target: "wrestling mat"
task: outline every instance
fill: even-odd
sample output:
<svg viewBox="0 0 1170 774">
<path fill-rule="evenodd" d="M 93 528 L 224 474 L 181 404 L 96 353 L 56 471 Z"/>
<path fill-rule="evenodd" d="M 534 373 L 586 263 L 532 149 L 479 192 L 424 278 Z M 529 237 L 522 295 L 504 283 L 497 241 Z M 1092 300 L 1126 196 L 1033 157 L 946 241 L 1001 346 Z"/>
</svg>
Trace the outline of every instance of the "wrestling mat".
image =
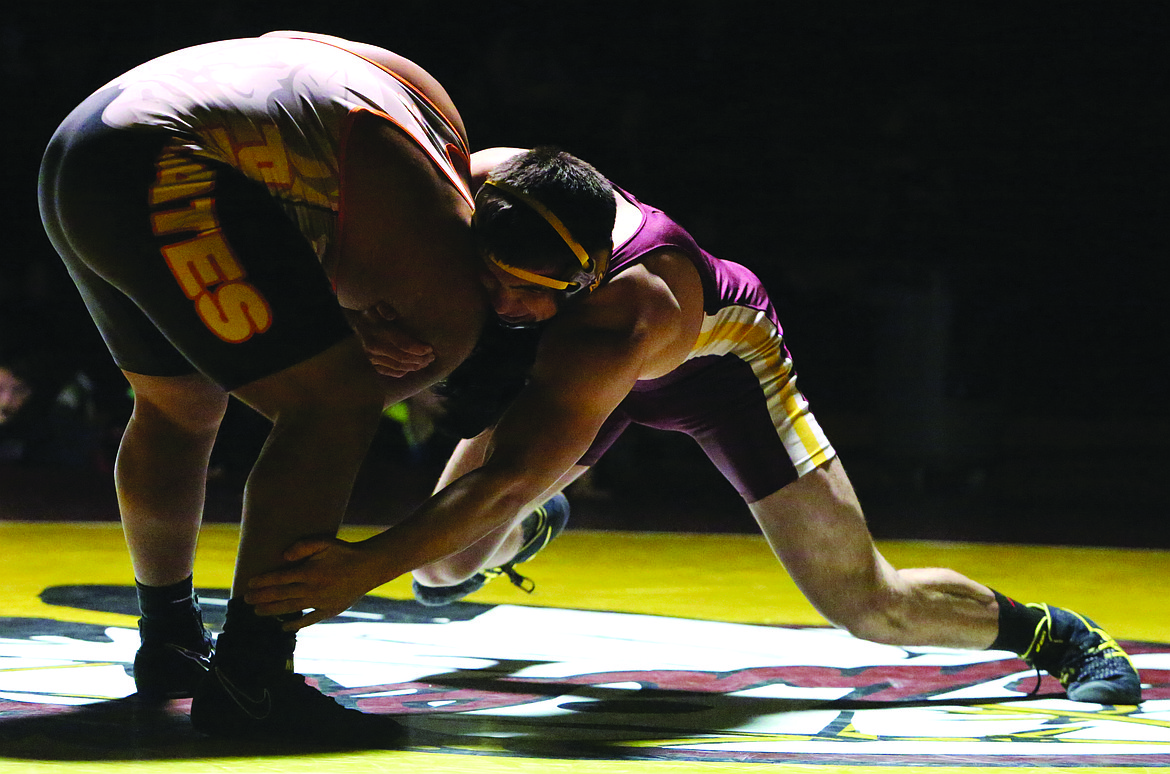
<svg viewBox="0 0 1170 774">
<path fill-rule="evenodd" d="M 340 618 L 307 629 L 298 637 L 297 668 L 324 691 L 361 710 L 393 714 L 409 731 L 409 744 L 401 750 L 330 751 L 292 745 L 208 740 L 190 730 L 184 701 L 150 712 L 128 698 L 135 688 L 126 670 L 137 645 L 135 592 L 117 525 L 0 523 L 6 565 L 0 601 L 0 771 L 216 771 L 638 772 L 713 771 L 883 771 L 924 766 L 953 771 L 1046 767 L 1055 770 L 1134 772 L 1170 765 L 1170 552 L 914 543 L 883 544 L 883 551 L 899 566 L 947 565 L 1020 598 L 1067 605 L 1093 616 L 1126 645 L 1142 675 L 1148 700 L 1138 708 L 1066 701 L 1057 682 L 1037 675 L 1009 653 L 877 646 L 824 626 L 756 536 L 567 532 L 526 568 L 538 585 L 531 597 L 498 580 L 465 602 L 438 610 L 413 603 L 405 579 L 387 585 Z M 204 529 L 196 578 L 210 625 L 221 623 L 236 537 L 235 528 L 212 524 Z"/>
</svg>

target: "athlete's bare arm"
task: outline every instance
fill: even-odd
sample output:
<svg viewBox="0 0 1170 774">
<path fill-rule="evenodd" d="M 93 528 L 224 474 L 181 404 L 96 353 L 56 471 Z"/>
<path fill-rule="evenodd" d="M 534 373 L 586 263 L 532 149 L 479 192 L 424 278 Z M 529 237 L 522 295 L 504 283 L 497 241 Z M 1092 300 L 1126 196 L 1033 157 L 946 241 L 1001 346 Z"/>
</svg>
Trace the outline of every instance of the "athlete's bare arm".
<svg viewBox="0 0 1170 774">
<path fill-rule="evenodd" d="M 368 357 L 378 373 L 386 377 L 401 378 L 434 362 L 434 348 L 402 327 L 401 314 L 388 303 L 384 301 L 362 309 L 345 309 L 347 317 L 361 340 Z M 472 153 L 470 165 L 471 190 L 478 190 L 491 170 L 506 159 L 525 151 L 515 148 L 493 148 Z"/>
<path fill-rule="evenodd" d="M 625 295 L 618 295 L 613 288 L 642 284 L 665 286 L 684 316 L 674 333 L 660 331 L 664 335 L 673 336 L 673 341 L 664 341 L 656 359 L 648 364 L 642 378 L 651 378 L 666 373 L 681 364 L 697 335 L 702 318 L 702 286 L 694 266 L 686 256 L 668 249 L 645 258 L 642 265 L 624 273 L 619 281 L 603 287 L 590 301 L 590 308 L 596 310 L 606 304 L 617 305 L 629 302 Z M 401 326 L 398 313 L 387 304 L 351 316 L 351 322 L 357 330 L 376 369 L 386 376 L 401 377 L 430 363 L 433 355 L 429 346 Z M 478 190 L 495 167 L 526 150 L 512 147 L 495 147 L 474 152 L 470 161 L 471 190 Z M 615 192 L 617 212 L 613 235 L 613 245 L 619 245 L 635 233 L 642 220 L 641 212 L 619 192 Z"/>
<path fill-rule="evenodd" d="M 358 113 L 352 120 L 342 164 L 342 215 L 336 250 L 325 261 L 340 303 L 356 326 L 362 322 L 359 315 L 383 308 L 393 311 L 395 326 L 432 349 L 426 366 L 401 378 L 384 380 L 391 401 L 412 395 L 448 373 L 471 352 L 489 308 L 487 296 L 478 276 L 479 262 L 470 230 L 471 207 L 429 157 L 394 125 L 372 113 Z"/>
<path fill-rule="evenodd" d="M 355 339 L 348 338 L 313 358 L 237 389 L 235 395 L 273 421 L 268 440 L 249 476 L 244 497 L 241 543 L 232 595 L 242 594 L 250 577 L 281 565 L 281 546 L 290 539 L 335 532 L 342 519 L 354 481 L 376 429 L 382 406 L 382 387 Z"/>
<path fill-rule="evenodd" d="M 463 549 L 525 510 L 572 467 L 589 446 L 601 424 L 647 370 L 658 370 L 665 342 L 673 342 L 685 318 L 670 288 L 658 279 L 612 283 L 576 308 L 558 317 L 545 334 L 530 383 L 498 423 L 485 464 L 452 483 L 401 524 L 361 543 L 310 541 L 296 545 L 285 557 L 291 561 L 303 560 L 296 568 L 269 573 L 256 581 L 247 597 L 263 615 L 310 608 L 315 611 L 289 627 L 295 629 L 341 612 L 365 592 L 404 573 Z"/>
</svg>

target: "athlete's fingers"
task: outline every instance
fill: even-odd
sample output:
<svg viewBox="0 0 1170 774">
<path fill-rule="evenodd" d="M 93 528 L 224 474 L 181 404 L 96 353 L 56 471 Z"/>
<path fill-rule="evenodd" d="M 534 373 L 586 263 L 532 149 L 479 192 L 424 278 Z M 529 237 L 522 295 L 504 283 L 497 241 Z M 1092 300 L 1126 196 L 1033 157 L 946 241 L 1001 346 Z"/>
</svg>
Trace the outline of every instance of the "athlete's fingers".
<svg viewBox="0 0 1170 774">
<path fill-rule="evenodd" d="M 245 601 L 250 604 L 257 605 L 285 604 L 299 600 L 303 593 L 304 584 L 292 579 L 286 581 L 266 578 L 261 581 L 264 585 L 250 583 L 248 588 L 245 592 Z"/>
<path fill-rule="evenodd" d="M 388 303 L 382 300 L 370 309 L 384 320 L 391 321 L 398 319 L 398 312 Z"/>
<path fill-rule="evenodd" d="M 434 359 L 433 354 L 421 356 L 403 356 L 396 353 L 379 352 L 366 349 L 367 357 L 376 370 L 396 371 L 405 373 L 418 370 L 430 364 Z"/>
<path fill-rule="evenodd" d="M 282 630 L 290 632 L 294 632 L 308 626 L 338 615 L 345 610 L 334 611 L 319 609 L 310 612 L 296 619 L 288 621 L 282 624 Z"/>
<path fill-rule="evenodd" d="M 320 538 L 306 538 L 297 541 L 284 551 L 283 557 L 286 561 L 296 562 L 326 551 L 334 545 L 335 540 Z"/>
<path fill-rule="evenodd" d="M 363 342 L 363 346 L 371 360 L 383 360 L 391 362 L 412 363 L 425 365 L 434 359 L 433 349 L 426 345 L 420 345 L 412 339 L 405 340 L 401 346 L 391 337 L 380 334 L 376 336 L 367 336 Z"/>
<path fill-rule="evenodd" d="M 395 322 L 397 315 L 393 310 L 383 312 L 381 306 L 362 312 L 361 316 L 364 329 L 363 333 L 370 345 L 390 351 L 397 350 L 403 353 L 418 355 L 425 355 L 431 353 L 432 349 L 429 344 L 418 339 Z"/>
<path fill-rule="evenodd" d="M 305 607 L 303 601 L 297 598 L 282 598 L 274 600 L 254 602 L 254 595 L 250 592 L 245 595 L 245 601 L 252 605 L 257 615 L 266 616 L 275 616 L 292 614 L 301 612 Z"/>
<path fill-rule="evenodd" d="M 397 349 L 407 353 L 419 356 L 430 356 L 433 360 L 433 348 L 428 344 L 419 340 L 397 327 L 388 327 L 381 330 L 385 338 L 394 345 Z"/>
<path fill-rule="evenodd" d="M 427 343 L 417 339 L 394 322 L 398 315 L 390 306 L 381 306 L 364 310 L 350 317 L 367 357 L 379 372 L 386 376 L 399 377 L 427 366 L 434 360 L 433 350 Z"/>
<path fill-rule="evenodd" d="M 368 332 L 366 338 L 366 347 L 375 353 L 408 361 L 429 358 L 433 359 L 433 348 L 428 344 L 418 339 L 395 325 L 383 323 L 375 329 Z"/>
<path fill-rule="evenodd" d="M 387 376 L 401 376 L 422 369 L 434 361 L 433 353 L 421 356 L 405 355 L 398 352 L 391 352 L 379 351 L 366 348 L 365 353 L 368 359 L 378 373 Z"/>
<path fill-rule="evenodd" d="M 254 595 L 262 601 L 270 601 L 276 598 L 275 594 L 287 589 L 300 582 L 301 578 L 294 569 L 284 569 L 271 571 L 251 578 L 248 582 L 248 595 Z M 252 603 L 252 598 L 247 600 Z"/>
<path fill-rule="evenodd" d="M 434 360 L 434 354 L 430 351 L 423 353 L 412 353 L 401 350 L 393 346 L 385 347 L 378 345 L 366 345 L 365 350 L 368 358 L 372 362 L 376 363 L 424 366 Z"/>
</svg>

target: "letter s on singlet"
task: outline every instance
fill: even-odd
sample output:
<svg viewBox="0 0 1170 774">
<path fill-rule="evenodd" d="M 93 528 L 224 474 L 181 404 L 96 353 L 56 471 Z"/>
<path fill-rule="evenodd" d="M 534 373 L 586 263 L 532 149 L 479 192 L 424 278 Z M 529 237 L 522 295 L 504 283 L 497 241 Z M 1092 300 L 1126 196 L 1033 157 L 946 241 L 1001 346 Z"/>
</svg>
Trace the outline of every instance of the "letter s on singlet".
<svg viewBox="0 0 1170 774">
<path fill-rule="evenodd" d="M 197 312 L 207 327 L 220 338 L 231 343 L 240 343 L 250 338 L 255 333 L 264 333 L 272 323 L 271 311 L 265 299 L 252 285 L 241 281 L 232 281 L 200 295 L 196 301 Z"/>
<path fill-rule="evenodd" d="M 271 309 L 262 294 L 253 286 L 244 280 L 245 274 L 219 229 L 215 228 L 199 234 L 192 239 L 170 245 L 162 250 L 171 271 L 186 296 L 194 302 L 197 313 L 207 328 L 218 337 L 229 343 L 240 343 L 249 339 L 253 334 L 267 331 L 272 322 Z"/>
</svg>

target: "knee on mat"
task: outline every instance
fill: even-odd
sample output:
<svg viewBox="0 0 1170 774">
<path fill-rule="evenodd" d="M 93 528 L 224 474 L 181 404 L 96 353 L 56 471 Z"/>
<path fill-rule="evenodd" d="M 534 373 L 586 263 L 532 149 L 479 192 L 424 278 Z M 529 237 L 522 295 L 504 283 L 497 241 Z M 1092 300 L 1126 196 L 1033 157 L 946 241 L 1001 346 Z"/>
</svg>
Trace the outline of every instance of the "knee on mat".
<svg viewBox="0 0 1170 774">
<path fill-rule="evenodd" d="M 467 565 L 457 562 L 453 562 L 450 558 L 442 562 L 416 569 L 412 574 L 414 579 L 422 585 L 433 587 L 452 586 L 461 583 L 476 574 L 480 569 L 478 565 Z"/>
<path fill-rule="evenodd" d="M 863 600 L 853 600 L 825 614 L 832 624 L 847 631 L 855 637 L 878 643 L 896 645 L 905 643 L 908 626 L 907 620 L 897 599 L 891 594 L 874 594 Z"/>
</svg>

